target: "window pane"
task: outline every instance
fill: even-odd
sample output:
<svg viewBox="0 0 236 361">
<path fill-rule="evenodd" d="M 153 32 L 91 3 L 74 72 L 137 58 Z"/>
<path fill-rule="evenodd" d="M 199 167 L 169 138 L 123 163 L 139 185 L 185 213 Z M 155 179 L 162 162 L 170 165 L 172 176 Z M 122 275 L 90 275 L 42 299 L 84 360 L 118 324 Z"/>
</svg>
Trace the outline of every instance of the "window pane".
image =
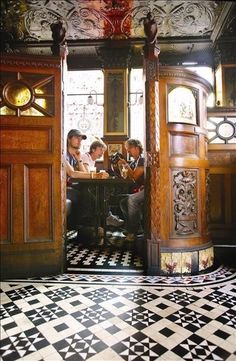
<svg viewBox="0 0 236 361">
<path fill-rule="evenodd" d="M 144 117 L 143 84 L 143 69 L 131 69 L 130 76 L 130 89 L 129 98 L 130 120 L 130 137 L 138 139 L 144 144 L 144 136 L 145 132 L 144 123 Z"/>
<path fill-rule="evenodd" d="M 214 78 L 213 69 L 211 67 L 203 66 L 197 66 L 193 67 L 189 66 L 190 67 L 186 67 L 186 69 L 190 70 L 196 73 L 200 76 L 206 80 L 213 86 L 214 84 Z"/>
<path fill-rule="evenodd" d="M 102 70 L 92 70 L 90 71 L 68 71 L 67 84 L 66 83 L 67 94 L 65 104 L 65 135 L 67 135 L 68 131 L 73 128 L 79 129 L 79 130 L 87 135 L 87 139 L 83 141 L 81 151 L 84 152 L 88 151 L 90 143 L 97 137 L 101 138 L 103 135 L 104 111 L 103 102 L 104 104 L 104 76 Z"/>
<path fill-rule="evenodd" d="M 235 144 L 236 142 L 236 118 L 234 117 L 209 117 L 207 122 L 207 126 L 209 143 L 213 143 L 215 144 L 220 143 L 220 144 L 224 143 L 226 144 L 230 143 L 231 144 Z"/>
</svg>

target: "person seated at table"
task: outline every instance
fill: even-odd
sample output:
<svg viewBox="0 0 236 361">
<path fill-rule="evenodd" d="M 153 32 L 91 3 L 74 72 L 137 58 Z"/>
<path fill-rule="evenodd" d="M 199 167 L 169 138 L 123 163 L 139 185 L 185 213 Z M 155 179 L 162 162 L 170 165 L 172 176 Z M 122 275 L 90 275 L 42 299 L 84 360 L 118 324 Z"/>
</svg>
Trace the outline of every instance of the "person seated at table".
<svg viewBox="0 0 236 361">
<path fill-rule="evenodd" d="M 83 163 L 83 165 L 86 171 L 91 172 L 89 171 L 93 170 L 96 165 L 96 161 L 100 159 L 104 154 L 104 153 L 107 149 L 107 147 L 105 143 L 101 140 L 97 139 L 92 142 L 90 146 L 89 151 L 83 154 L 81 154 L 81 159 Z"/>
<path fill-rule="evenodd" d="M 69 226 L 77 225 L 81 223 L 82 220 L 91 216 L 88 209 L 83 207 L 85 202 L 88 203 L 87 200 L 88 196 L 86 197 L 80 190 L 79 185 L 73 186 L 71 182 L 71 178 L 82 179 L 91 179 L 91 173 L 85 169 L 83 162 L 81 158 L 80 148 L 82 140 L 86 139 L 88 137 L 76 129 L 72 129 L 68 132 L 67 139 L 67 150 L 65 164 L 67 179 L 67 199 L 70 199 L 72 203 L 72 208 L 71 215 L 69 218 Z M 109 173 L 105 172 L 94 173 L 94 178 L 99 179 L 104 179 L 109 177 Z"/>
<path fill-rule="evenodd" d="M 87 179 L 91 178 L 91 174 L 88 168 L 85 167 L 80 150 L 81 143 L 83 139 L 87 139 L 87 136 L 76 129 L 69 130 L 67 137 L 67 144 L 66 165 L 66 169 L 67 177 L 70 178 Z M 99 172 L 94 175 L 94 178 L 98 179 L 103 178 L 108 178 L 109 174 L 106 172 Z M 104 143 L 102 144 L 106 147 Z"/>
<path fill-rule="evenodd" d="M 130 190 L 130 194 L 127 194 L 125 198 L 120 201 L 120 207 L 125 218 L 126 224 L 126 228 L 128 233 L 126 237 L 126 241 L 134 241 L 140 227 L 140 223 L 143 211 L 144 199 L 144 159 L 142 154 L 143 152 L 143 147 L 141 143 L 138 139 L 133 139 L 131 138 L 126 141 L 125 146 L 127 153 L 134 159 L 129 163 L 124 159 L 119 159 L 118 164 L 121 168 L 124 167 L 127 169 L 127 177 L 133 180 L 133 184 Z"/>
<path fill-rule="evenodd" d="M 96 165 L 96 161 L 100 159 L 104 154 L 104 153 L 107 149 L 107 147 L 105 143 L 101 140 L 99 139 L 95 139 L 91 144 L 88 152 L 81 154 L 81 160 L 82 158 L 84 168 L 88 171 L 91 171 Z M 109 210 L 108 215 L 106 219 L 106 224 L 107 226 L 120 227 L 124 224 L 124 220 L 120 219 L 119 216 L 112 214 L 111 210 Z"/>
</svg>

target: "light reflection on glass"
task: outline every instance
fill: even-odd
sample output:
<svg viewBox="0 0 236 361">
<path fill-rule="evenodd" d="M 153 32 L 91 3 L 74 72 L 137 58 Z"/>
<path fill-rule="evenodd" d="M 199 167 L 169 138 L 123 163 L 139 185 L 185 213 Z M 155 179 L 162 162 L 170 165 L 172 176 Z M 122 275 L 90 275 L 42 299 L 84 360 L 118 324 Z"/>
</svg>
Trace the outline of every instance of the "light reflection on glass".
<svg viewBox="0 0 236 361">
<path fill-rule="evenodd" d="M 31 93 L 28 87 L 25 85 L 19 82 L 15 82 L 9 84 L 6 89 L 6 93 L 5 95 L 6 101 L 12 105 L 17 107 L 21 107 L 26 105 L 30 102 L 31 98 Z"/>
<path fill-rule="evenodd" d="M 39 111 L 36 109 L 32 107 L 28 108 L 27 110 L 21 111 L 21 115 L 24 116 L 44 116 L 44 114 L 43 114 Z"/>
<path fill-rule="evenodd" d="M 7 107 L 8 106 L 4 106 L 0 108 L 0 115 L 16 115 L 16 111 Z"/>
<path fill-rule="evenodd" d="M 21 116 L 21 115 L 28 116 L 51 116 L 54 112 L 54 79 L 46 74 L 42 74 L 14 73 L 14 77 L 9 77 L 8 71 L 5 78 L 3 77 L 0 114 L 2 115 Z"/>
</svg>

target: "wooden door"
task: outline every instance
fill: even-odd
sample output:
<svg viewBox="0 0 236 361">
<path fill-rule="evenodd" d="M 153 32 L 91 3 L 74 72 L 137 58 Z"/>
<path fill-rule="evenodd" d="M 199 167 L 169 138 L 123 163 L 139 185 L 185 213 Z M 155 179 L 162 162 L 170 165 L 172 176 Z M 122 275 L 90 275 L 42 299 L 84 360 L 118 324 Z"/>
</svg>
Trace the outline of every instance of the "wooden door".
<svg viewBox="0 0 236 361">
<path fill-rule="evenodd" d="M 1 181 L 0 193 L 1 201 L 0 232 L 1 238 L 1 278 L 47 275 L 58 273 L 62 271 L 63 259 L 63 226 L 62 207 L 64 195 L 64 189 L 62 189 L 62 145 L 61 78 L 61 60 L 54 58 L 37 57 L 3 56 L 1 60 L 0 139 L 1 161 L 0 173 Z"/>
</svg>

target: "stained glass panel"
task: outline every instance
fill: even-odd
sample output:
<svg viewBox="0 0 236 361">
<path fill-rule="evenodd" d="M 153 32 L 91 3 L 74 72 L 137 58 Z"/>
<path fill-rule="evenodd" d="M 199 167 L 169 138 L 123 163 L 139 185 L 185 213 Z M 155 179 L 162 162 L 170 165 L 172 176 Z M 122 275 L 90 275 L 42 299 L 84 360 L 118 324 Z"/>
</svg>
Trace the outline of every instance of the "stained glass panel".
<svg viewBox="0 0 236 361">
<path fill-rule="evenodd" d="M 0 111 L 1 115 L 28 116 L 52 116 L 54 113 L 54 78 L 52 75 L 44 74 L 34 74 L 22 72 L 1 72 L 0 89 L 1 97 Z"/>
</svg>

